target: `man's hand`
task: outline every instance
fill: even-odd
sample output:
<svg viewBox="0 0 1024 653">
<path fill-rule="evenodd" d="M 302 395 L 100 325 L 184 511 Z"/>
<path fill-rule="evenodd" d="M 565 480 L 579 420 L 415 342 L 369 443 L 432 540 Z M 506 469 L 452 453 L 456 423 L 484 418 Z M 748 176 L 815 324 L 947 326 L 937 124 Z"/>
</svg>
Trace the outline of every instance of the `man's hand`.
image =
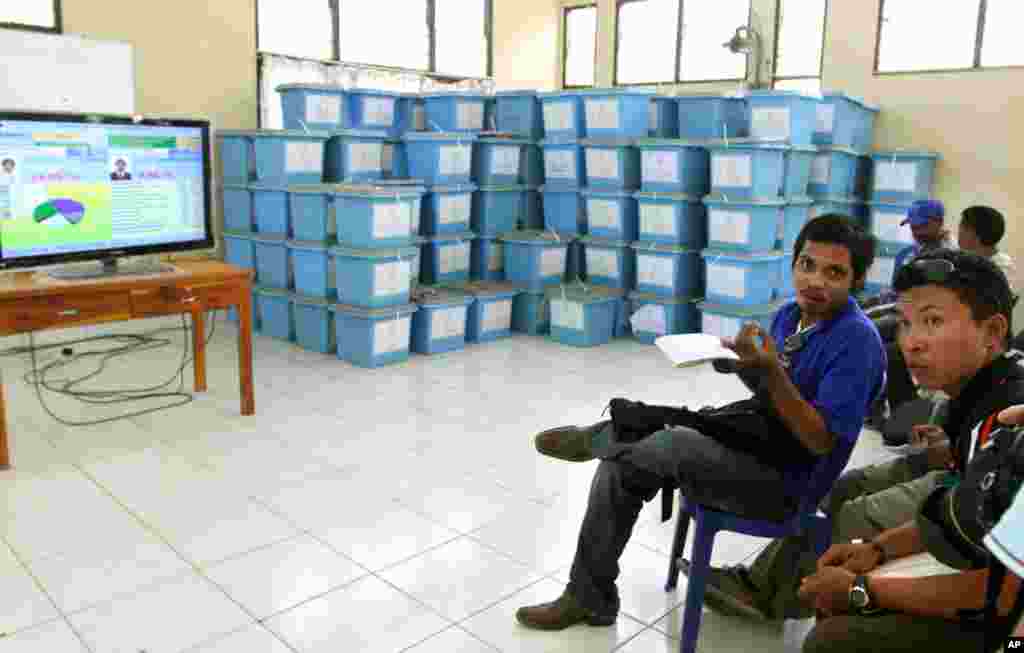
<svg viewBox="0 0 1024 653">
<path fill-rule="evenodd" d="M 870 544 L 849 544 L 833 544 L 818 561 L 817 566 L 819 572 L 829 567 L 840 568 L 854 574 L 862 574 L 871 571 L 877 567 L 881 554 Z"/>
<path fill-rule="evenodd" d="M 856 577 L 856 574 L 840 567 L 828 566 L 819 569 L 815 574 L 804 578 L 798 591 L 798 596 L 805 604 L 812 605 L 827 616 L 847 613 L 849 609 L 849 591 Z"/>
<path fill-rule="evenodd" d="M 776 345 L 770 334 L 764 331 L 757 323 L 746 323 L 734 340 L 722 338 L 722 345 L 732 350 L 740 357 L 739 364 L 741 368 L 768 369 L 779 363 Z"/>
<path fill-rule="evenodd" d="M 929 424 L 920 424 L 912 427 L 909 440 L 910 444 L 914 446 L 927 447 L 948 443 L 948 437 L 944 430 L 940 426 Z"/>
</svg>

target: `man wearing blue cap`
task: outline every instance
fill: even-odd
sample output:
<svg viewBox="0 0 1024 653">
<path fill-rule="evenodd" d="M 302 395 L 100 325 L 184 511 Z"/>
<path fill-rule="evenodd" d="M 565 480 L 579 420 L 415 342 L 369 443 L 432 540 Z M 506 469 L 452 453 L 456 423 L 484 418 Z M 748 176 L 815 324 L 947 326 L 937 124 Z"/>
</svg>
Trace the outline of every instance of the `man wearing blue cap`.
<svg viewBox="0 0 1024 653">
<path fill-rule="evenodd" d="M 904 226 L 909 224 L 915 243 L 901 250 L 896 256 L 894 268 L 894 279 L 897 272 L 904 264 L 914 257 L 922 253 L 934 249 L 951 247 L 951 237 L 949 231 L 944 228 L 944 221 L 945 211 L 943 203 L 938 200 L 920 200 L 914 202 L 908 211 L 907 216 L 900 224 Z"/>
</svg>

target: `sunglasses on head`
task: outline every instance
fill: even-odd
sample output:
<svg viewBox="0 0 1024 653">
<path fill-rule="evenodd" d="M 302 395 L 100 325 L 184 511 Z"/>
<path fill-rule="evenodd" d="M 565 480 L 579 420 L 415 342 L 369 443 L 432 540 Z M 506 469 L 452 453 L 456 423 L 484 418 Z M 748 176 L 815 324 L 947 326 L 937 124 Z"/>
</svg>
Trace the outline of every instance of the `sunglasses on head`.
<svg viewBox="0 0 1024 653">
<path fill-rule="evenodd" d="M 902 267 L 897 274 L 896 285 L 912 285 L 913 281 L 920 280 L 926 283 L 941 285 L 956 281 L 972 286 L 993 300 L 997 308 L 997 312 L 1008 312 L 1012 307 L 1007 300 L 999 297 L 997 292 L 987 284 L 980 283 L 977 276 L 958 268 L 951 260 L 936 258 L 915 259 Z"/>
</svg>

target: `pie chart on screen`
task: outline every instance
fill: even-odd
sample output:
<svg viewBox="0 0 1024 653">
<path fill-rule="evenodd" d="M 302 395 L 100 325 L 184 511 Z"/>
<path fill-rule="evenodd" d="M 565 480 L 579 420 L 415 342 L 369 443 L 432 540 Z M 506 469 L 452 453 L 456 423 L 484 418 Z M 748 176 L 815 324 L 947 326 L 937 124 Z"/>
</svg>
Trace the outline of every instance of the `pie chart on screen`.
<svg viewBox="0 0 1024 653">
<path fill-rule="evenodd" d="M 85 208 L 82 203 L 68 198 L 53 199 L 38 205 L 33 212 L 33 218 L 38 224 L 56 216 L 61 216 L 69 223 L 75 225 L 81 222 L 85 214 Z"/>
</svg>

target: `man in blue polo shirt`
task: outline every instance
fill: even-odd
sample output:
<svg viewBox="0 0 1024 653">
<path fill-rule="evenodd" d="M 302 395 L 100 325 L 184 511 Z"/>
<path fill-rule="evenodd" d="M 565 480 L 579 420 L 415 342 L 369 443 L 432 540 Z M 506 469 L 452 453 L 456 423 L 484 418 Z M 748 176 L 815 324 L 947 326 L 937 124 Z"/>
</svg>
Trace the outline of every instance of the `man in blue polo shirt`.
<svg viewBox="0 0 1024 653">
<path fill-rule="evenodd" d="M 739 355 L 739 373 L 755 391 L 756 410 L 777 427 L 745 439 L 761 439 L 760 455 L 742 437 L 725 444 L 725 408 L 718 414 L 663 407 L 666 418 L 654 433 L 631 444 L 619 441 L 619 426 L 606 421 L 585 428 L 561 427 L 538 434 L 535 444 L 541 453 L 573 462 L 601 458 L 593 481 L 567 589 L 554 602 L 518 609 L 518 622 L 535 629 L 558 630 L 577 624 L 609 625 L 615 622 L 620 605 L 615 582 L 619 572 L 618 563 L 643 504 L 669 483 L 680 488 L 688 500 L 751 518 L 781 520 L 792 514 L 804 495 L 819 499 L 829 488 L 810 488 L 808 481 L 821 456 L 827 457 L 831 484 L 848 461 L 870 403 L 884 384 L 885 354 L 876 329 L 850 296 L 862 283 L 875 255 L 875 240 L 843 216 L 825 215 L 806 223 L 794 246 L 793 280 L 798 296 L 778 310 L 768 334 L 755 324 L 746 324 L 735 340 L 723 341 Z M 706 425 L 705 433 L 689 427 L 661 428 L 665 423 Z M 773 449 L 792 451 L 792 456 L 771 456 Z"/>
</svg>

